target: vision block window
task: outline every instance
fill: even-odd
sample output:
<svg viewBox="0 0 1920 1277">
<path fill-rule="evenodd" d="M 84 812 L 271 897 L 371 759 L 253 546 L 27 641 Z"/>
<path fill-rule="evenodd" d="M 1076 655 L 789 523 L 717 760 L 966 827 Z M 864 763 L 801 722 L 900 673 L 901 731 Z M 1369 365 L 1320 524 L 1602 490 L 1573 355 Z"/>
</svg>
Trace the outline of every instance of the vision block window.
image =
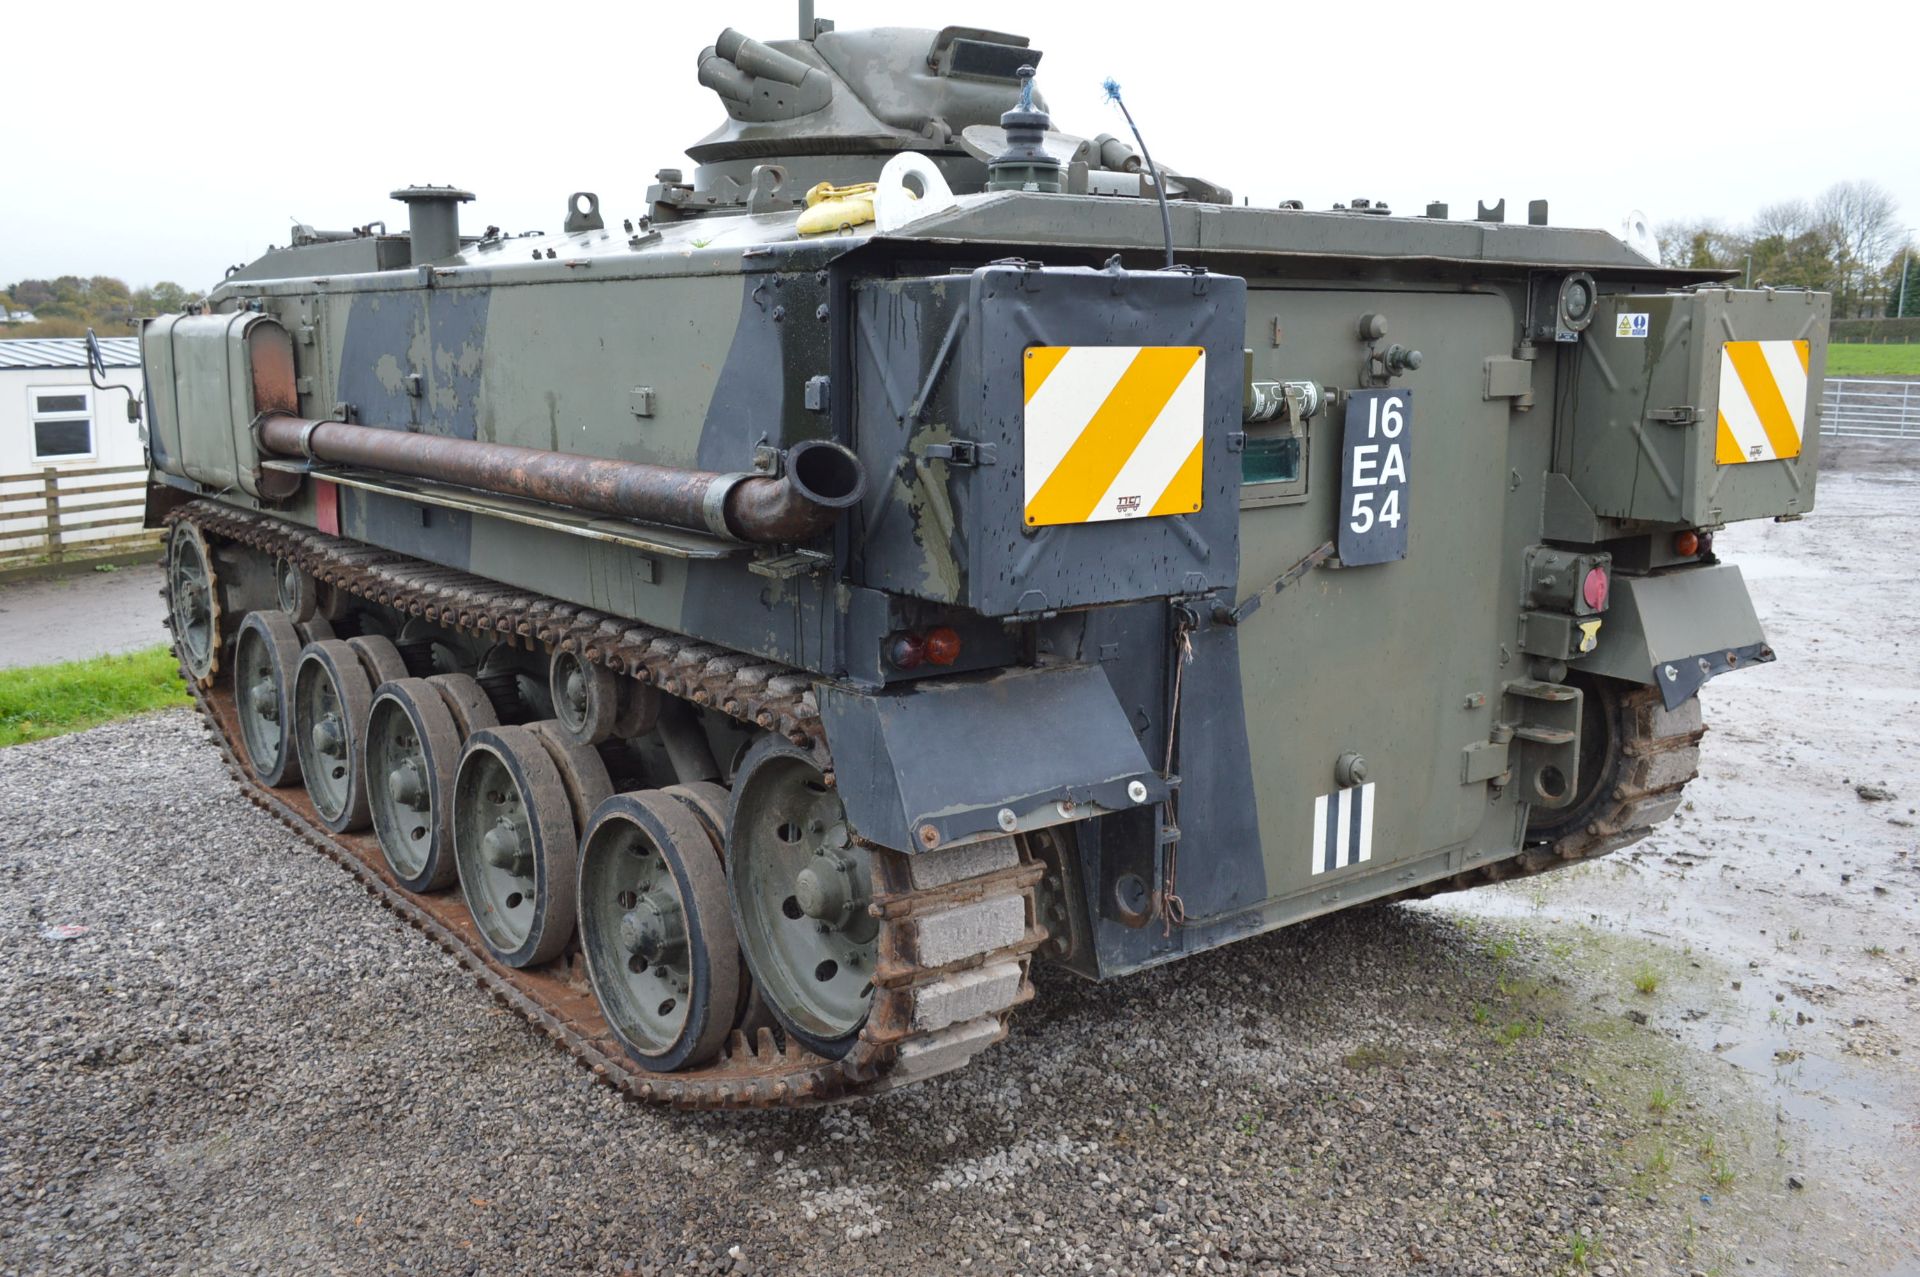
<svg viewBox="0 0 1920 1277">
<path fill-rule="evenodd" d="M 95 454 L 94 427 L 90 389 L 64 387 L 56 389 L 28 389 L 34 462 L 42 462 L 89 458 Z"/>
<path fill-rule="evenodd" d="M 1296 436 L 1260 437 L 1249 431 L 1242 459 L 1242 484 L 1255 484 L 1296 481 L 1300 474 L 1301 440 Z"/>
</svg>

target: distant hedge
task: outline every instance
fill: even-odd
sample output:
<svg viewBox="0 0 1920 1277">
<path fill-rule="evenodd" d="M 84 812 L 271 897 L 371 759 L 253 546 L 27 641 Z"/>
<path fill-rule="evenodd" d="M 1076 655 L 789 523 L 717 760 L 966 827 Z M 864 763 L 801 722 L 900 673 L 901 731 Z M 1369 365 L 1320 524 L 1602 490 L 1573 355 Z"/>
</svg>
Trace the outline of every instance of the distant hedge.
<svg viewBox="0 0 1920 1277">
<path fill-rule="evenodd" d="M 1920 342 L 1920 317 L 1908 317 L 1899 319 L 1836 319 L 1830 323 L 1830 340 L 1836 342 Z"/>
</svg>

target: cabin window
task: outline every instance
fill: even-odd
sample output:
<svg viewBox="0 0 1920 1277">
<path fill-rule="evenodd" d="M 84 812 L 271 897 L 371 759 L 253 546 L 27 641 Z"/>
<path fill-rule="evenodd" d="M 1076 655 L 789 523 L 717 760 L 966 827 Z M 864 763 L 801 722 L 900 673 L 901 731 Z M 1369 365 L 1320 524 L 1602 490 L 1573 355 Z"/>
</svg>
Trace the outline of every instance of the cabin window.
<svg viewBox="0 0 1920 1277">
<path fill-rule="evenodd" d="M 61 387 L 57 388 L 33 388 L 28 390 L 33 461 L 38 462 L 58 461 L 92 457 L 95 452 L 91 391 L 86 388 Z"/>
</svg>

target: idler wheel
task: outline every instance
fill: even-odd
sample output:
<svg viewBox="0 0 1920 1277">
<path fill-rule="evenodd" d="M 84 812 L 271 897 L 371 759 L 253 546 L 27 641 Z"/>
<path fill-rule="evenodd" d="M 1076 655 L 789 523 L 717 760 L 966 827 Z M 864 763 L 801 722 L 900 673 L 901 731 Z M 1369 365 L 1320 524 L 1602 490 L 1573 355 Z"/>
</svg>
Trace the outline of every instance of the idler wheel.
<svg viewBox="0 0 1920 1277">
<path fill-rule="evenodd" d="M 373 692 L 355 651 L 344 641 L 331 639 L 312 642 L 303 650 L 295 675 L 295 733 L 300 767 L 313 806 L 322 823 L 335 833 L 364 829 L 370 820 L 363 775 L 363 743 Z"/>
<path fill-rule="evenodd" d="M 243 749 L 249 767 L 263 784 L 273 787 L 298 783 L 302 774 L 293 732 L 295 675 L 302 645 L 292 621 L 280 611 L 255 611 L 245 618 L 235 640 L 234 700 Z"/>
<path fill-rule="evenodd" d="M 461 888 L 482 940 L 497 959 L 512 967 L 531 967 L 556 957 L 564 948 L 575 926 L 577 881 L 577 847 L 574 817 L 560 772 L 544 745 L 524 727 L 499 726 L 479 729 L 467 741 L 458 766 L 453 791 L 453 842 Z"/>
<path fill-rule="evenodd" d="M 734 788 L 727 835 L 727 869 L 736 929 L 760 998 L 785 1030 L 814 1052 L 836 1059 L 850 1050 L 871 1009 L 879 923 L 868 913 L 873 879 L 869 853 L 853 838 L 841 802 L 807 752 L 776 736 L 765 736 L 748 752 Z"/>
<path fill-rule="evenodd" d="M 189 522 L 176 523 L 168 539 L 166 575 L 167 598 L 174 649 L 188 677 L 199 687 L 210 686 L 219 668 L 221 640 L 221 613 L 218 584 L 211 551 L 201 530 Z"/>
<path fill-rule="evenodd" d="M 720 1051 L 740 1011 L 743 976 L 720 858 L 709 833 L 687 804 L 658 790 L 619 794 L 602 803 L 582 840 L 579 889 L 581 942 L 593 991 L 611 1028 L 632 1057 L 648 1070 L 667 1072 L 708 1061 Z"/>
<path fill-rule="evenodd" d="M 448 704 L 437 687 L 423 679 L 404 678 L 382 684 L 371 707 L 366 738 L 366 786 L 372 823 L 388 865 L 401 885 L 416 893 L 452 887 L 458 876 L 452 845 L 450 814 L 455 775 L 461 752 L 462 736 Z"/>
</svg>

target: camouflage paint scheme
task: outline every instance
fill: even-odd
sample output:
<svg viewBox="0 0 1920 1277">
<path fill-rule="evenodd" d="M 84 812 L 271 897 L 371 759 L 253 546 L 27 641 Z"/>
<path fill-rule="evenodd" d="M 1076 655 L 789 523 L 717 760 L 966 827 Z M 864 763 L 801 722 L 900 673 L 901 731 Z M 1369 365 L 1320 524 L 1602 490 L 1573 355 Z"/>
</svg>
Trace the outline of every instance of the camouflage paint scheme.
<svg viewBox="0 0 1920 1277">
<path fill-rule="evenodd" d="M 1089 948 L 1073 966 L 1108 977 L 1515 855 L 1530 812 L 1500 728 L 1520 712 L 1506 690 L 1518 680 L 1562 681 L 1570 667 L 1648 683 L 1659 661 L 1763 643 L 1736 569 L 1674 558 L 1675 530 L 1811 509 L 1818 430 L 1808 421 L 1801 457 L 1709 476 L 1720 499 L 1694 521 L 1595 514 L 1645 477 L 1646 431 L 1597 418 L 1607 387 L 1577 395 L 1590 347 L 1655 368 L 1685 330 L 1810 340 L 1812 385 L 1824 370 L 1825 297 L 1733 292 L 1705 275 L 1659 269 L 1600 231 L 1266 208 L 1182 198 L 1171 207 L 1174 256 L 1203 276 L 1152 271 L 1163 247 L 1153 199 L 977 188 L 983 168 L 956 145 L 927 145 L 960 192 L 955 203 L 883 235 L 871 224 L 808 239 L 795 234 L 799 192 L 816 180 L 871 180 L 911 122 L 904 106 L 868 155 L 781 150 L 778 125 L 736 118 L 692 154 L 708 163 L 691 185 L 664 179 L 642 224 L 464 241 L 457 256 L 395 269 L 391 235 L 280 250 L 215 290 L 214 310 L 265 312 L 293 334 L 303 416 L 726 472 L 754 469 L 757 449 L 837 437 L 868 464 L 867 496 L 831 536 L 820 571 L 785 573 L 773 552 L 686 534 L 607 540 L 355 487 L 338 488 L 343 535 L 813 670 L 850 813 L 863 835 L 911 850 L 915 813 L 941 820 L 950 839 L 988 830 L 1004 805 L 1028 828 L 1062 823 L 1073 800 Z M 1052 342 L 1208 345 L 1206 502 L 1198 514 L 1025 531 L 1018 526 L 1018 373 L 994 352 Z M 1335 391 L 1392 384 L 1417 390 L 1408 557 L 1373 567 L 1326 562 L 1249 614 L 1233 612 L 1332 537 L 1339 514 L 1342 405 L 1337 397 L 1303 423 L 1304 481 L 1282 499 L 1242 499 L 1238 457 L 1249 382 L 1311 381 Z M 1530 546 L 1610 552 L 1616 592 L 1635 606 L 1607 613 L 1595 653 L 1556 652 L 1527 625 Z M 1661 329 L 1631 347 L 1592 327 L 1576 341 L 1528 340 L 1540 287 L 1587 271 L 1603 296 L 1643 294 Z M 1372 859 L 1316 875 L 1315 799 L 1336 792 L 1342 755 L 1363 756 L 1374 795 Z M 888 634 L 938 623 L 963 635 L 958 667 L 902 674 L 882 657 Z M 1164 882 L 1171 845 L 1186 926 L 1139 925 L 1120 898 Z M 1359 325 L 1372 314 L 1424 357 L 1418 368 L 1381 376 Z M 1177 844 L 1159 802 L 1177 670 Z M 976 121 L 1012 104 L 1009 83 L 968 83 Z M 958 465 L 938 450 L 993 437 L 992 460 Z M 313 483 L 274 512 L 312 525 Z M 923 50 L 933 33 L 891 31 L 878 50 Z M 1145 805 L 1112 790 L 1143 773 L 1156 783 Z M 163 481 L 192 488 L 155 443 Z M 1191 662 L 1180 664 L 1178 622 L 1190 628 Z M 800 40 L 775 48 L 818 64 Z"/>
</svg>

